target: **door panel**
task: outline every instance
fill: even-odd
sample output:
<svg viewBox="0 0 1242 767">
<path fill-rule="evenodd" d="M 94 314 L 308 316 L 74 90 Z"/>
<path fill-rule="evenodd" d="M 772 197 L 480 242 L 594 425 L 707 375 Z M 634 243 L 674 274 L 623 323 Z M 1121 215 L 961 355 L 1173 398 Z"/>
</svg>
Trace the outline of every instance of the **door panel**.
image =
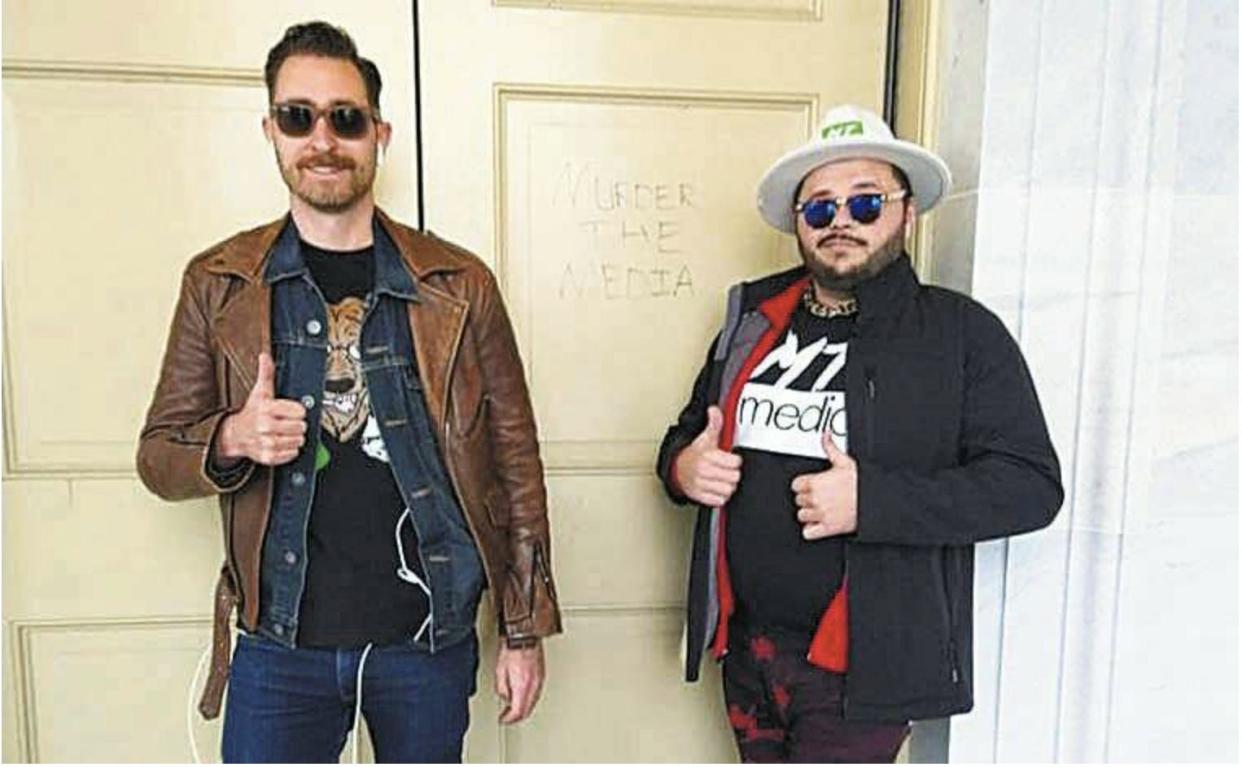
<svg viewBox="0 0 1242 767">
<path fill-rule="evenodd" d="M 426 222 L 430 229 L 473 250 L 494 266 L 511 313 L 530 384 L 549 481 L 556 575 L 565 610 L 565 636 L 548 641 L 549 679 L 544 701 L 529 724 L 496 732 L 508 761 L 717 761 L 735 758 L 720 696 L 719 675 L 709 662 L 698 686 L 682 683 L 680 639 L 693 512 L 670 508 L 651 472 L 658 440 L 683 403 L 723 315 L 726 286 L 798 263 L 794 243 L 765 227 L 755 210 L 755 190 L 761 173 L 782 153 L 808 138 L 826 105 L 844 100 L 882 110 L 887 4 L 873 0 L 779 2 L 684 0 L 472 0 L 453 2 L 420 2 L 420 61 Z"/>
<path fill-rule="evenodd" d="M 669 405 L 686 395 L 730 280 L 781 269 L 785 256 L 776 233 L 755 227 L 744 216 L 714 217 L 753 197 L 753 182 L 771 162 L 770 147 L 794 145 L 806 133 L 812 112 L 811 99 L 792 97 L 763 100 L 665 92 L 565 90 L 545 93 L 502 86 L 499 90 L 498 181 L 501 197 L 497 266 L 524 350 L 550 466 L 633 468 L 650 464 L 653 441 L 670 419 Z M 666 324 L 674 317 L 686 319 L 673 333 Z"/>
</svg>

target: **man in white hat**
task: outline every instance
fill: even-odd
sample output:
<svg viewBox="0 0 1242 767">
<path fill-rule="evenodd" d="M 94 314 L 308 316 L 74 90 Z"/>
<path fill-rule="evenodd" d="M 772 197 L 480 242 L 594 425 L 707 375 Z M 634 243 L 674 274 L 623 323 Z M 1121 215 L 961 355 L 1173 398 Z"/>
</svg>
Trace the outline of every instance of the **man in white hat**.
<svg viewBox="0 0 1242 767">
<path fill-rule="evenodd" d="M 657 468 L 672 499 L 699 504 L 688 598 L 686 678 L 695 681 L 704 651 L 723 661 L 724 691 L 730 721 L 744 761 L 893 761 L 908 733 L 910 720 L 946 716 L 971 709 L 973 543 L 1042 528 L 1054 519 L 1063 497 L 1058 463 L 1029 373 L 1017 345 L 995 315 L 963 294 L 920 284 L 902 247 L 917 214 L 931 209 L 951 186 L 944 161 L 917 145 L 897 140 L 877 114 L 843 105 L 828 111 L 814 140 L 778 159 L 759 184 L 759 212 L 771 226 L 797 236 L 802 265 L 730 290 L 726 320 L 694 385 L 691 398 L 663 440 Z"/>
</svg>

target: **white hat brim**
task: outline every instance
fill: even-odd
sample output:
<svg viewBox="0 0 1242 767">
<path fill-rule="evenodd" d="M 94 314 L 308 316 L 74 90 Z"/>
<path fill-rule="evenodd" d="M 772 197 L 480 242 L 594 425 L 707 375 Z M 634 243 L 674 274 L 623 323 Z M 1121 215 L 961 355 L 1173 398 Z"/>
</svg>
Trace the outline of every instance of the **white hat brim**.
<svg viewBox="0 0 1242 767">
<path fill-rule="evenodd" d="M 900 140 L 878 142 L 870 140 L 851 141 L 814 142 L 798 148 L 781 157 L 764 175 L 758 188 L 758 206 L 763 219 L 776 229 L 789 233 L 796 233 L 794 195 L 805 176 L 820 166 L 830 162 L 849 159 L 874 159 L 887 162 L 901 169 L 909 181 L 917 213 L 923 213 L 935 206 L 951 187 L 951 174 L 946 164 L 939 157 L 918 145 Z"/>
</svg>

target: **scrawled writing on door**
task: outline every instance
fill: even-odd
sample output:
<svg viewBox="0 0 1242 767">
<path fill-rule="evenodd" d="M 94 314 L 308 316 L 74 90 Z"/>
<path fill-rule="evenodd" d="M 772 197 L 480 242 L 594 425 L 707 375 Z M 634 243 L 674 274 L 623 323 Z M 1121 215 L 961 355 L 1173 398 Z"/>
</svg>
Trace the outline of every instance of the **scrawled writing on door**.
<svg viewBox="0 0 1242 767">
<path fill-rule="evenodd" d="M 556 227 L 568 236 L 557 266 L 556 294 L 560 299 L 649 300 L 691 298 L 695 291 L 694 274 L 687 255 L 692 245 L 687 241 L 686 226 L 699 205 L 699 186 L 693 180 L 674 176 L 665 177 L 602 171 L 602 162 L 565 160 L 556 176 L 550 200 L 550 211 L 556 218 Z"/>
</svg>

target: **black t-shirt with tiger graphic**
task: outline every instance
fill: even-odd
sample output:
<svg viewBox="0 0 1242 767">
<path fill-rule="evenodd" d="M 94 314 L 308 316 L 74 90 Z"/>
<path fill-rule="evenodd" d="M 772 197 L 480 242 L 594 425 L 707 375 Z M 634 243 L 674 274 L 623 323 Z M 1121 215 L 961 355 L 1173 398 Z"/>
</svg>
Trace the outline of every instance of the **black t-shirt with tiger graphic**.
<svg viewBox="0 0 1242 767">
<path fill-rule="evenodd" d="M 419 557 L 415 531 L 388 461 L 388 455 L 370 404 L 370 397 L 360 365 L 359 344 L 367 297 L 374 285 L 374 248 L 351 251 L 325 251 L 302 241 L 302 255 L 326 303 L 328 348 L 314 495 L 307 536 L 307 576 L 300 609 L 299 646 L 341 648 L 398 643 L 428 630 L 429 592 Z"/>
</svg>

